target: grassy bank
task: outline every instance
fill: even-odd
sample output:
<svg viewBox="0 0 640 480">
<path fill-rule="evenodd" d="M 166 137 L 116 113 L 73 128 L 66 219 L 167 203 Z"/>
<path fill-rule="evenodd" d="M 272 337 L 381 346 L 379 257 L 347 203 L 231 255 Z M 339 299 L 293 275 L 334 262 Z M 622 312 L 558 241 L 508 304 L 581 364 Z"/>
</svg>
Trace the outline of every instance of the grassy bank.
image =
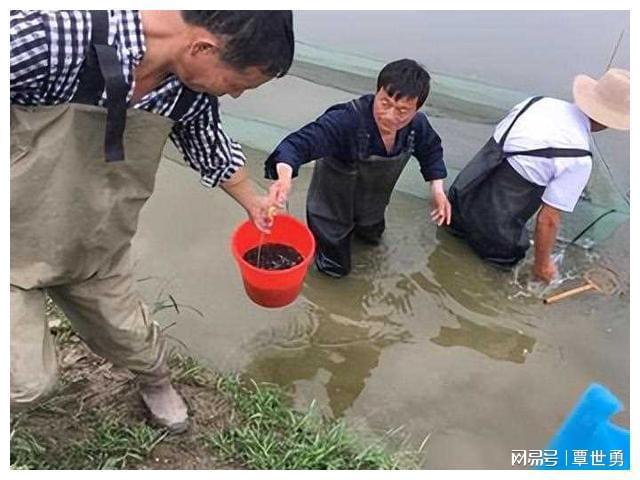
<svg viewBox="0 0 640 480">
<path fill-rule="evenodd" d="M 48 310 L 55 333 L 61 367 L 61 378 L 57 392 L 36 407 L 11 414 L 10 464 L 12 469 L 264 469 L 379 469 L 412 468 L 416 464 L 411 454 L 388 453 L 381 443 L 359 437 L 342 422 L 322 418 L 312 406 L 307 412 L 292 411 L 282 390 L 274 385 L 260 384 L 235 376 L 220 376 L 186 355 L 174 351 L 170 362 L 175 385 L 189 405 L 191 424 L 186 434 L 170 435 L 163 429 L 150 426 L 146 421 L 146 411 L 136 391 L 132 376 L 91 353 L 73 333 L 51 304 Z"/>
</svg>

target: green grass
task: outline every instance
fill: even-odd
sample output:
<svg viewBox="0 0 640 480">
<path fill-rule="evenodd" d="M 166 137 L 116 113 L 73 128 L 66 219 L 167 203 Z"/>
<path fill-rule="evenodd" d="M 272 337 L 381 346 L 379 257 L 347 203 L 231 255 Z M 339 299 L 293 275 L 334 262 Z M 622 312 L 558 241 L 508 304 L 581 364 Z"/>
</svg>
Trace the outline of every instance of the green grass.
<svg viewBox="0 0 640 480">
<path fill-rule="evenodd" d="M 215 388 L 232 402 L 234 414 L 227 430 L 206 432 L 196 438 L 211 455 L 253 469 L 384 469 L 417 468 L 417 460 L 409 453 L 389 453 L 380 439 L 367 442 L 348 428 L 342 420 L 330 420 L 322 417 L 313 404 L 304 412 L 292 410 L 281 388 L 275 385 L 242 382 L 238 376 L 218 377 L 190 357 L 174 353 L 170 362 L 175 381 L 205 388 Z M 82 435 L 74 440 L 62 434 L 50 439 L 40 427 L 38 433 L 22 426 L 20 420 L 14 423 L 11 434 L 10 465 L 12 469 L 119 469 L 132 468 L 148 459 L 154 447 L 164 440 L 167 435 L 165 430 L 152 427 L 143 422 L 122 421 L 107 409 L 99 409 L 71 421 L 81 422 Z M 42 415 L 42 423 L 52 413 L 44 406 L 33 411 L 30 415 Z M 54 412 L 58 417 L 66 412 Z"/>
<path fill-rule="evenodd" d="M 188 356 L 176 351 L 170 356 L 169 363 L 172 373 L 172 381 L 191 385 L 199 387 L 206 387 L 215 385 L 215 376 L 212 372 L 192 357 Z"/>
<path fill-rule="evenodd" d="M 10 469 L 46 469 L 50 467 L 45 459 L 47 448 L 32 434 L 28 430 L 19 428 L 12 431 L 10 443 Z"/>
<path fill-rule="evenodd" d="M 218 388 L 230 396 L 240 416 L 236 426 L 226 431 L 212 434 L 207 440 L 213 448 L 219 449 L 230 458 L 240 460 L 252 469 L 383 469 L 416 468 L 410 454 L 388 454 L 380 443 L 374 442 L 365 445 L 364 440 L 348 430 L 344 422 L 322 418 L 312 404 L 307 412 L 293 411 L 287 405 L 282 391 L 278 386 L 266 384 L 244 384 L 236 377 L 226 377 L 219 381 Z"/>
<path fill-rule="evenodd" d="M 11 469 L 121 469 L 130 468 L 145 458 L 157 444 L 166 437 L 167 431 L 153 428 L 145 423 L 127 424 L 110 416 L 108 412 L 96 412 L 90 420 L 85 419 L 82 421 L 92 423 L 89 427 L 91 434 L 84 438 L 60 445 L 56 448 L 46 447 L 46 440 L 35 438 L 28 430 L 17 428 L 12 432 L 10 457 Z"/>
<path fill-rule="evenodd" d="M 365 440 L 364 436 L 347 427 L 343 420 L 324 419 L 313 404 L 304 412 L 293 410 L 282 388 L 276 385 L 243 381 L 237 376 L 220 376 L 188 355 L 174 352 L 169 359 L 173 381 L 210 396 L 211 400 L 223 399 L 230 404 L 223 430 L 210 431 L 206 429 L 168 438 L 166 430 L 149 426 L 138 417 L 127 416 L 114 404 L 103 405 L 81 414 L 76 402 L 67 401 L 83 393 L 82 381 L 73 380 L 56 396 L 39 405 L 12 417 L 10 448 L 10 469 L 120 469 L 142 467 L 150 461 L 154 447 L 161 443 L 180 459 L 184 453 L 198 451 L 199 458 L 218 458 L 238 467 L 256 469 L 376 469 L 418 468 L 417 452 L 389 452 L 388 438 Z M 47 316 L 52 320 L 57 346 L 71 349 L 82 348 L 68 321 L 52 302 L 47 300 Z M 179 459 L 176 468 L 182 468 Z"/>
<path fill-rule="evenodd" d="M 55 336 L 58 345 L 68 344 L 74 337 L 74 331 L 68 319 L 56 304 L 51 299 L 48 295 L 45 298 L 45 314 L 48 321 L 53 322 L 50 327 L 51 331 Z"/>
</svg>

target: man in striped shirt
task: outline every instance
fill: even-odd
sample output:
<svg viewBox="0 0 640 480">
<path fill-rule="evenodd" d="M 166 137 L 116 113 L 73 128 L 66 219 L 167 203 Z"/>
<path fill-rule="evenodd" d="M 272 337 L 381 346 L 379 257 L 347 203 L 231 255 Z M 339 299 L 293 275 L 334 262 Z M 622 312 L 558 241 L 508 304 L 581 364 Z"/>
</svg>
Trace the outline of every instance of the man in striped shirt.
<svg viewBox="0 0 640 480">
<path fill-rule="evenodd" d="M 206 187 L 220 186 L 242 206 L 259 229 L 269 231 L 269 199 L 257 195 L 244 165 L 245 160 L 240 146 L 224 133 L 219 119 L 217 97 L 227 94 L 235 97 L 287 72 L 293 59 L 294 42 L 291 11 L 12 11 L 10 19 L 11 181 L 11 406 L 31 403 L 50 391 L 55 382 L 57 368 L 54 349 L 44 318 L 44 291 L 62 308 L 75 329 L 95 352 L 137 374 L 142 396 L 154 420 L 176 432 L 187 428 L 187 407 L 169 382 L 164 340 L 135 289 L 129 252 L 130 242 L 136 230 L 139 211 L 152 192 L 158 163 L 166 138 L 170 138 Z"/>
</svg>

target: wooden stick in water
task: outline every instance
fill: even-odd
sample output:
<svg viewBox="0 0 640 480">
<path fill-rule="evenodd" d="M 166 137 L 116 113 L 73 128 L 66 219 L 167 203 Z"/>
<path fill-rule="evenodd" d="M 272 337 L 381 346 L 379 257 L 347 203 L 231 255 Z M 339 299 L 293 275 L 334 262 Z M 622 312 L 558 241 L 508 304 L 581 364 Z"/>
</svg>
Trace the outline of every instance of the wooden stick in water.
<svg viewBox="0 0 640 480">
<path fill-rule="evenodd" d="M 547 304 L 554 303 L 558 301 L 575 295 L 586 291 L 593 290 L 598 290 L 595 284 L 589 282 L 585 284 L 585 285 L 571 289 L 544 299 L 544 303 Z"/>
</svg>

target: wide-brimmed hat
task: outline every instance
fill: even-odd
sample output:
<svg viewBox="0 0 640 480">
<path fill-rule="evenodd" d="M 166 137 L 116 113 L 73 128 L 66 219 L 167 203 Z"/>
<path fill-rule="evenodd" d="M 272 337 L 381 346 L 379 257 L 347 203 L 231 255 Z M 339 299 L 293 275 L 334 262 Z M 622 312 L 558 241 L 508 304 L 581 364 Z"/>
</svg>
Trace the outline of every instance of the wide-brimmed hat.
<svg viewBox="0 0 640 480">
<path fill-rule="evenodd" d="M 599 123 L 608 127 L 621 130 L 629 130 L 630 120 L 630 74 L 627 70 L 612 68 L 607 71 L 598 81 L 586 75 L 582 74 L 576 76 L 573 83 L 573 94 L 576 105 L 588 116 Z"/>
</svg>

